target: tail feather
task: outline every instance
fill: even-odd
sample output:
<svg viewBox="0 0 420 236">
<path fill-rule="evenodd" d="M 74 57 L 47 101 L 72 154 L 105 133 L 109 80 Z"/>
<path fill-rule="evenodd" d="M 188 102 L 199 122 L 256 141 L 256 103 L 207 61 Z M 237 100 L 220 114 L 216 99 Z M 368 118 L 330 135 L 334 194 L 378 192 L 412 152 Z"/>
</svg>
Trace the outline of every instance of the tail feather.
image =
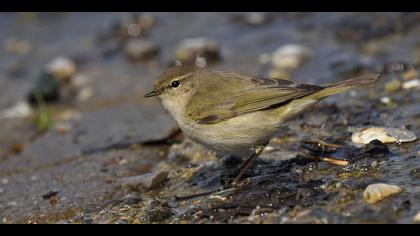
<svg viewBox="0 0 420 236">
<path fill-rule="evenodd" d="M 359 87 L 370 86 L 374 85 L 378 79 L 380 75 L 378 74 L 366 74 L 368 75 L 364 75 L 356 77 L 336 83 L 324 85 L 324 89 L 320 91 L 310 95 L 309 96 L 313 98 L 318 100 L 329 96 L 335 94 Z"/>
</svg>

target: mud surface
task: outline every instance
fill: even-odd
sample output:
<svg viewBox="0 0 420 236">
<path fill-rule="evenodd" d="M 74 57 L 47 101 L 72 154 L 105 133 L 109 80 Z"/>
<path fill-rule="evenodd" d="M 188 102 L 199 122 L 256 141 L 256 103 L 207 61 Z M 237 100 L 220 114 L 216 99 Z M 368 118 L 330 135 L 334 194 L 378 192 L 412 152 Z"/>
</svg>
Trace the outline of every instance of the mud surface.
<svg viewBox="0 0 420 236">
<path fill-rule="evenodd" d="M 360 145 L 352 142 L 352 134 L 363 128 L 373 126 L 407 129 L 420 138 L 420 87 L 411 81 L 420 80 L 420 15 L 416 13 L 266 13 L 252 15 L 243 13 L 139 13 L 141 29 L 123 27 L 132 21 L 131 13 L 1 13 L 0 18 L 0 39 L 1 45 L 0 62 L 0 112 L 14 106 L 17 101 L 25 101 L 29 92 L 47 64 L 56 57 L 64 56 L 72 59 L 77 67 L 75 88 L 64 87 L 61 100 L 45 105 L 51 114 L 52 126 L 45 132 L 40 132 L 35 122 L 36 108 L 25 118 L 0 118 L 0 223 L 335 223 L 411 223 L 420 209 L 420 140 L 385 144 L 376 140 Z M 377 86 L 338 95 L 327 99 L 281 128 L 261 156 L 247 172 L 239 186 L 230 188 L 229 183 L 235 176 L 241 163 L 241 158 L 219 156 L 187 139 L 161 107 L 157 99 L 143 99 L 144 95 L 151 87 L 156 76 L 173 63 L 175 48 L 183 39 L 197 37 L 211 38 L 219 44 L 218 59 L 207 64 L 209 68 L 230 70 L 250 75 L 269 76 L 274 68 L 262 58 L 287 44 L 298 44 L 311 50 L 311 57 L 298 68 L 284 72 L 290 77 L 301 82 L 322 84 L 342 80 L 355 75 L 372 72 L 383 73 Z M 395 184 L 403 191 L 373 204 L 365 201 L 363 193 L 367 186 L 376 183 Z M 152 42 L 160 49 L 137 59 L 126 55 L 125 46 L 134 37 Z"/>
</svg>

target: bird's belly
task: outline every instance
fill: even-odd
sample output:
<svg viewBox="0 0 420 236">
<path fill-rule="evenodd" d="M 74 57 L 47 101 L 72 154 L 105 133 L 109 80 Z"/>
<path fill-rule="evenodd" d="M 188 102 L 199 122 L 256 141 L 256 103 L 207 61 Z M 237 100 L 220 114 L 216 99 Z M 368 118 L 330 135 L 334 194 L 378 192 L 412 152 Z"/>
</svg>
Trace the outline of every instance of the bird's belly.
<svg viewBox="0 0 420 236">
<path fill-rule="evenodd" d="M 267 143 L 278 129 L 282 122 L 276 117 L 270 117 L 263 111 L 243 115 L 236 117 L 214 124 L 196 124 L 193 126 L 187 125 L 184 123 L 180 123 L 180 126 L 184 133 L 193 140 L 208 148 L 224 154 L 230 154 L 240 156 L 250 156 L 253 152 L 253 147 L 257 145 L 262 145 Z"/>
</svg>

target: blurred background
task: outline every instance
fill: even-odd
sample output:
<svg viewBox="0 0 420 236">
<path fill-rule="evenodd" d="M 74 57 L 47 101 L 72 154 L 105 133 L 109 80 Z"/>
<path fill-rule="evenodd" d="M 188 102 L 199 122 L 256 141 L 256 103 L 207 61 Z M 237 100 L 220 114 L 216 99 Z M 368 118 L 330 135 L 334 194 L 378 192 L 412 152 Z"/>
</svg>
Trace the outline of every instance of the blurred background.
<svg viewBox="0 0 420 236">
<path fill-rule="evenodd" d="M 4 223 L 28 220 L 27 210 L 38 217 L 46 212 L 64 212 L 44 201 L 56 196 L 62 207 L 68 208 L 97 203 L 95 199 L 115 194 L 113 190 L 103 187 L 110 175 L 127 176 L 149 172 L 158 162 L 167 157 L 159 151 L 140 150 L 141 154 L 128 150 L 110 154 L 108 150 L 118 147 L 127 147 L 136 143 L 160 141 L 173 136 L 176 126 L 161 109 L 157 99 L 143 99 L 144 94 L 151 89 L 157 76 L 178 60 L 183 63 L 265 77 L 289 78 L 302 82 L 321 84 L 342 80 L 363 73 L 374 72 L 386 75 L 380 86 L 379 93 L 369 93 L 369 97 L 385 107 L 393 101 L 394 92 L 403 90 L 418 91 L 420 59 L 420 13 L 159 13 L 0 13 L 0 181 L 0 215 Z M 418 127 L 418 101 L 416 96 L 403 109 L 414 117 L 412 125 Z M 331 103 L 339 101 L 340 105 L 365 104 L 363 100 L 349 100 L 345 94 L 327 100 Z M 110 174 L 108 165 L 121 164 L 127 158 L 130 168 L 118 167 Z M 406 120 L 394 116 L 392 126 L 402 126 Z M 93 157 L 87 160 L 75 158 L 93 153 Z M 418 153 L 415 145 L 409 153 Z"/>
</svg>

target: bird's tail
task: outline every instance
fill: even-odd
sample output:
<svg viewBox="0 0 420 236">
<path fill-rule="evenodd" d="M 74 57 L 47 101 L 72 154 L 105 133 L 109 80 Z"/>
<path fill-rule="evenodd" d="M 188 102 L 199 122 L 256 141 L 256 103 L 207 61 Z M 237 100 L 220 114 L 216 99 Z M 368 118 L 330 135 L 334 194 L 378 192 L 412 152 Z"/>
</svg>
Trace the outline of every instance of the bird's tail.
<svg viewBox="0 0 420 236">
<path fill-rule="evenodd" d="M 355 88 L 374 85 L 375 83 L 378 79 L 380 75 L 378 74 L 366 74 L 368 75 L 363 75 L 339 82 L 331 84 L 323 85 L 324 89 L 320 90 L 320 91 L 310 95 L 307 97 L 311 97 L 317 100 L 319 100 L 334 94 L 340 93 Z"/>
</svg>

